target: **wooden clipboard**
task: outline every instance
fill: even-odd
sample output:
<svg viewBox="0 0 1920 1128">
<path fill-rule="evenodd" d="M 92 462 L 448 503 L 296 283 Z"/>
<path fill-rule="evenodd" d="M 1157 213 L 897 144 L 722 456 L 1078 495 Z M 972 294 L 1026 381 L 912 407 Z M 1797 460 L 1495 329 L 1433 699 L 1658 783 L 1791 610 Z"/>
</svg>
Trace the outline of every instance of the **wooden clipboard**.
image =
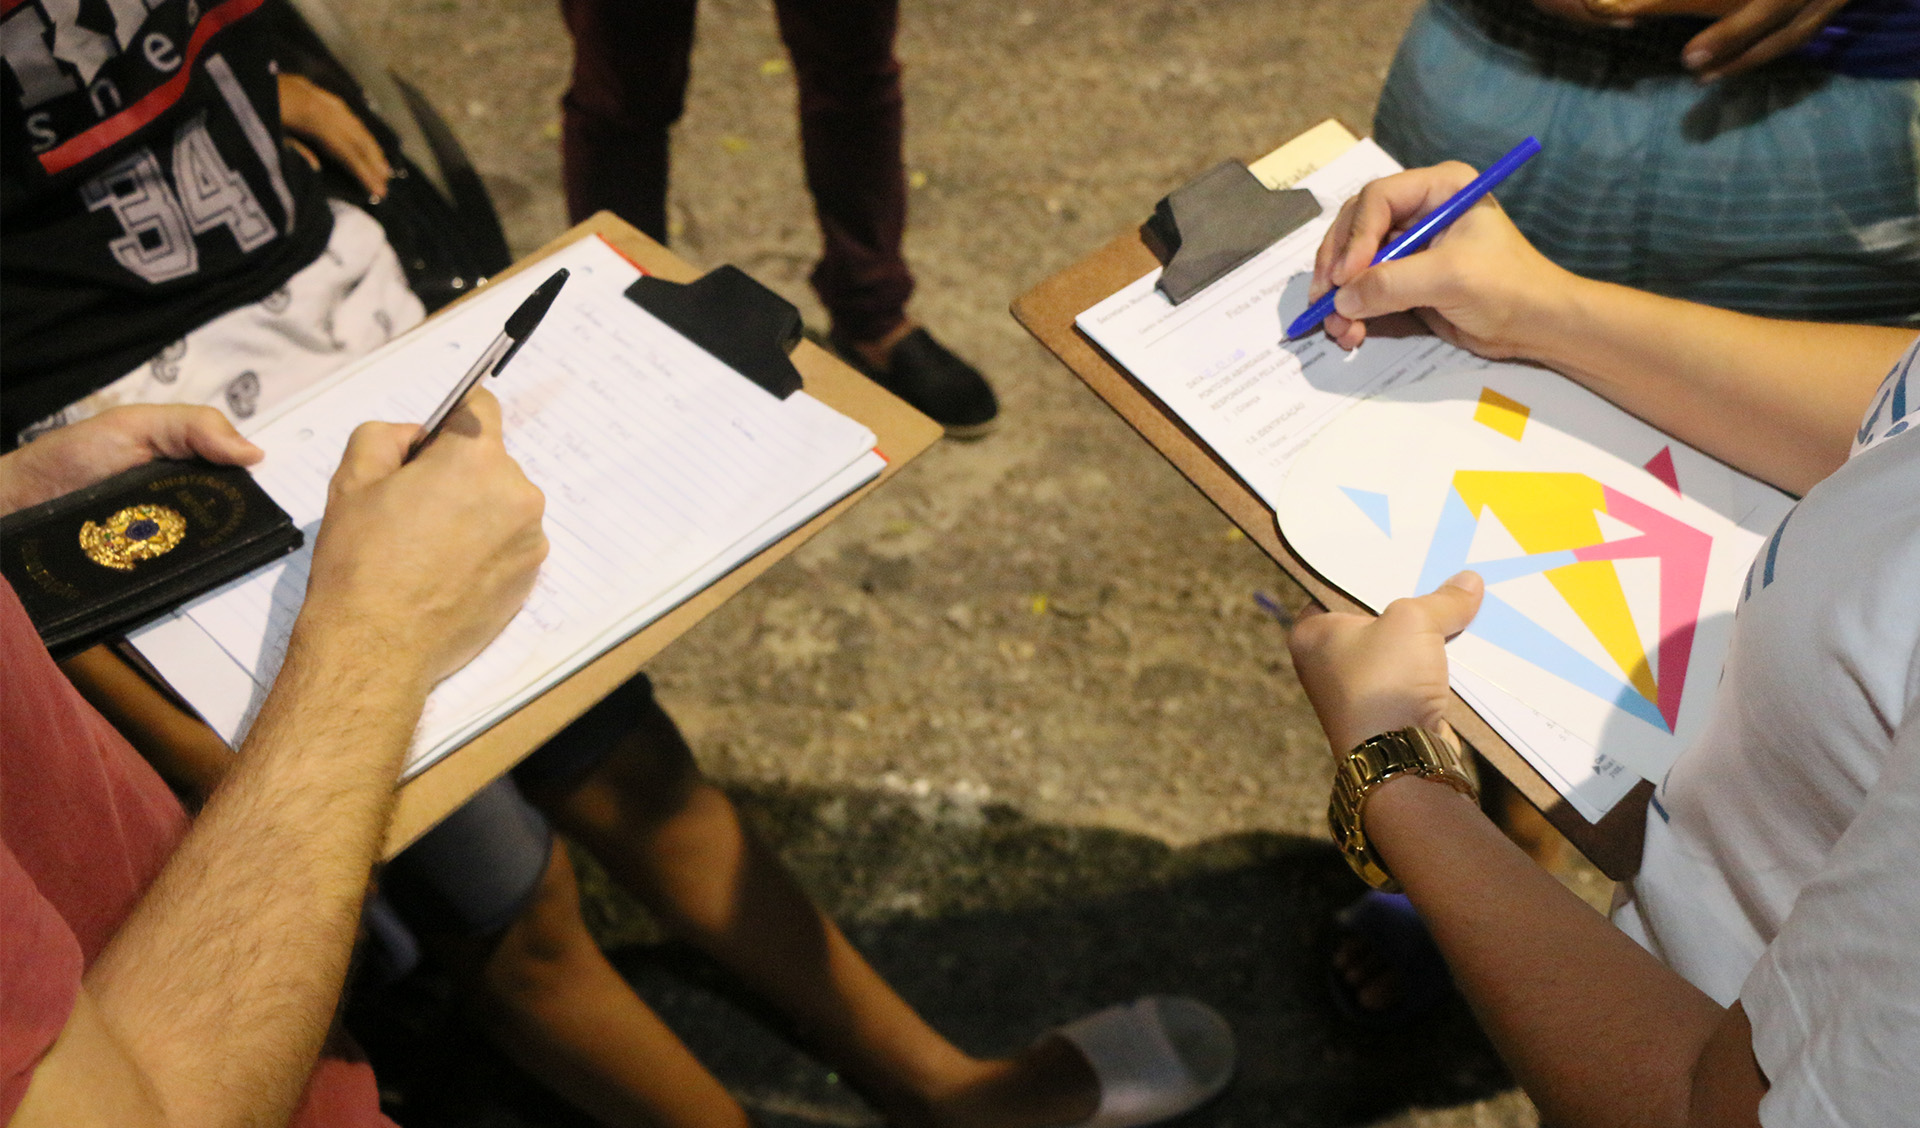
<svg viewBox="0 0 1920 1128">
<path fill-rule="evenodd" d="M 383 856 L 392 857 L 641 669 L 645 663 L 773 565 L 801 545 L 943 437 L 943 428 L 819 347 L 803 340 L 790 356 L 809 394 L 872 429 L 887 466 L 877 477 L 450 754 L 401 786 Z M 649 274 L 672 281 L 691 281 L 703 272 L 611 214 L 596 214 L 500 274 L 495 280 L 538 266 L 540 260 L 579 239 L 598 235 Z M 204 728 L 162 687 L 153 701 L 101 703 L 101 707 L 138 747 L 164 746 L 187 726 Z"/>
<path fill-rule="evenodd" d="M 1137 231 L 1121 235 L 1077 263 L 1038 284 L 1012 303 L 1013 316 L 1206 496 L 1318 603 L 1334 610 L 1363 611 L 1293 555 L 1280 536 L 1273 513 L 1243 481 L 1149 391 L 1080 332 L 1073 321 L 1081 313 L 1161 265 Z M 1599 824 L 1589 823 L 1516 751 L 1455 694 L 1446 717 L 1460 735 L 1527 798 L 1585 856 L 1612 879 L 1625 880 L 1638 871 L 1650 784 L 1644 781 L 1625 796 Z M 1356 143 L 1357 137 L 1330 120 L 1248 166 L 1269 188 L 1290 184 Z"/>
</svg>

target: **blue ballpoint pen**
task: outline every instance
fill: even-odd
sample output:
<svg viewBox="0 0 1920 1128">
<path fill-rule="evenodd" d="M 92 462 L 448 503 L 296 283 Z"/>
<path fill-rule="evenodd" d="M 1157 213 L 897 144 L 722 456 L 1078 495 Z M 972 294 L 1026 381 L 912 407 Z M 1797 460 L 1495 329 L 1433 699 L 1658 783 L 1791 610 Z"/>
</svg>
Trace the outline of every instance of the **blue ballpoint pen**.
<svg viewBox="0 0 1920 1128">
<path fill-rule="evenodd" d="M 1395 260 L 1420 250 L 1436 235 L 1450 225 L 1539 151 L 1542 147 L 1534 137 L 1529 136 L 1419 223 L 1374 256 L 1372 264 Z M 1316 301 L 1287 328 L 1287 340 L 1296 339 L 1314 330 L 1335 310 L 1336 287 Z"/>
</svg>

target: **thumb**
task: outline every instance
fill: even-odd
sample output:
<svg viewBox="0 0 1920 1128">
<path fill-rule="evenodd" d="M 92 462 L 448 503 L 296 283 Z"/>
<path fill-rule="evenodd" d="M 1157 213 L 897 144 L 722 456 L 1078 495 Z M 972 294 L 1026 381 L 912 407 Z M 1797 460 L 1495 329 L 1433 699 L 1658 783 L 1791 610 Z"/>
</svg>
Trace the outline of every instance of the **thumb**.
<svg viewBox="0 0 1920 1128">
<path fill-rule="evenodd" d="M 260 462 L 265 453 L 254 444 L 242 437 L 225 415 L 210 407 L 192 413 L 181 420 L 175 441 L 193 454 L 216 463 L 245 466 Z"/>
<path fill-rule="evenodd" d="M 1418 599 L 1432 617 L 1433 628 L 1444 637 L 1450 638 L 1465 630 L 1479 610 L 1484 594 L 1484 582 L 1477 573 L 1469 570 L 1460 572 L 1444 582 L 1432 592 Z"/>
<path fill-rule="evenodd" d="M 159 405 L 133 405 L 116 408 L 99 416 L 104 427 L 111 420 L 122 434 L 143 450 L 145 457 L 183 459 L 197 456 L 216 463 L 250 466 L 265 456 L 261 450 L 242 437 L 222 413 L 210 406 Z"/>
</svg>

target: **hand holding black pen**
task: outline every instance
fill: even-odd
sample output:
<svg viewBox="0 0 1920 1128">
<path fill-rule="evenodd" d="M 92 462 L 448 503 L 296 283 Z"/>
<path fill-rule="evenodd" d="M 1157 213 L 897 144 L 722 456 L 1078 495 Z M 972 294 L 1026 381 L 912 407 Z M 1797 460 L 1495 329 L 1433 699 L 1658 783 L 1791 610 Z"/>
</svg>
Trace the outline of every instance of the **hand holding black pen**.
<svg viewBox="0 0 1920 1128">
<path fill-rule="evenodd" d="M 484 375 L 499 375 L 545 316 L 569 275 L 568 269 L 561 268 L 541 284 L 516 310 L 507 320 L 503 329 L 423 424 L 420 433 L 409 446 L 404 461 L 411 461 L 435 437 Z"/>
</svg>

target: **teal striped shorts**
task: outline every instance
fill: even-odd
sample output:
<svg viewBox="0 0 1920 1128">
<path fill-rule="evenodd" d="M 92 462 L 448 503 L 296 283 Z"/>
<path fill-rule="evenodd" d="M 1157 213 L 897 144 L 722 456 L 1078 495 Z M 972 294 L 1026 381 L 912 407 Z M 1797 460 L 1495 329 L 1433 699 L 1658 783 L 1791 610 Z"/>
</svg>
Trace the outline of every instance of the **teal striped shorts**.
<svg viewBox="0 0 1920 1128">
<path fill-rule="evenodd" d="M 1544 151 L 1495 194 L 1523 231 L 1547 255 L 1576 273 L 1687 299 L 1769 316 L 1920 325 L 1920 81 L 1841 76 L 1792 61 L 1702 87 L 1678 63 L 1681 47 L 1702 23 L 1661 19 L 1627 31 L 1573 27 L 1540 14 L 1522 0 L 1430 0 L 1417 14 L 1397 53 L 1377 109 L 1373 135 L 1409 168 L 1455 158 L 1483 169 L 1527 134 L 1538 136 Z"/>
</svg>

